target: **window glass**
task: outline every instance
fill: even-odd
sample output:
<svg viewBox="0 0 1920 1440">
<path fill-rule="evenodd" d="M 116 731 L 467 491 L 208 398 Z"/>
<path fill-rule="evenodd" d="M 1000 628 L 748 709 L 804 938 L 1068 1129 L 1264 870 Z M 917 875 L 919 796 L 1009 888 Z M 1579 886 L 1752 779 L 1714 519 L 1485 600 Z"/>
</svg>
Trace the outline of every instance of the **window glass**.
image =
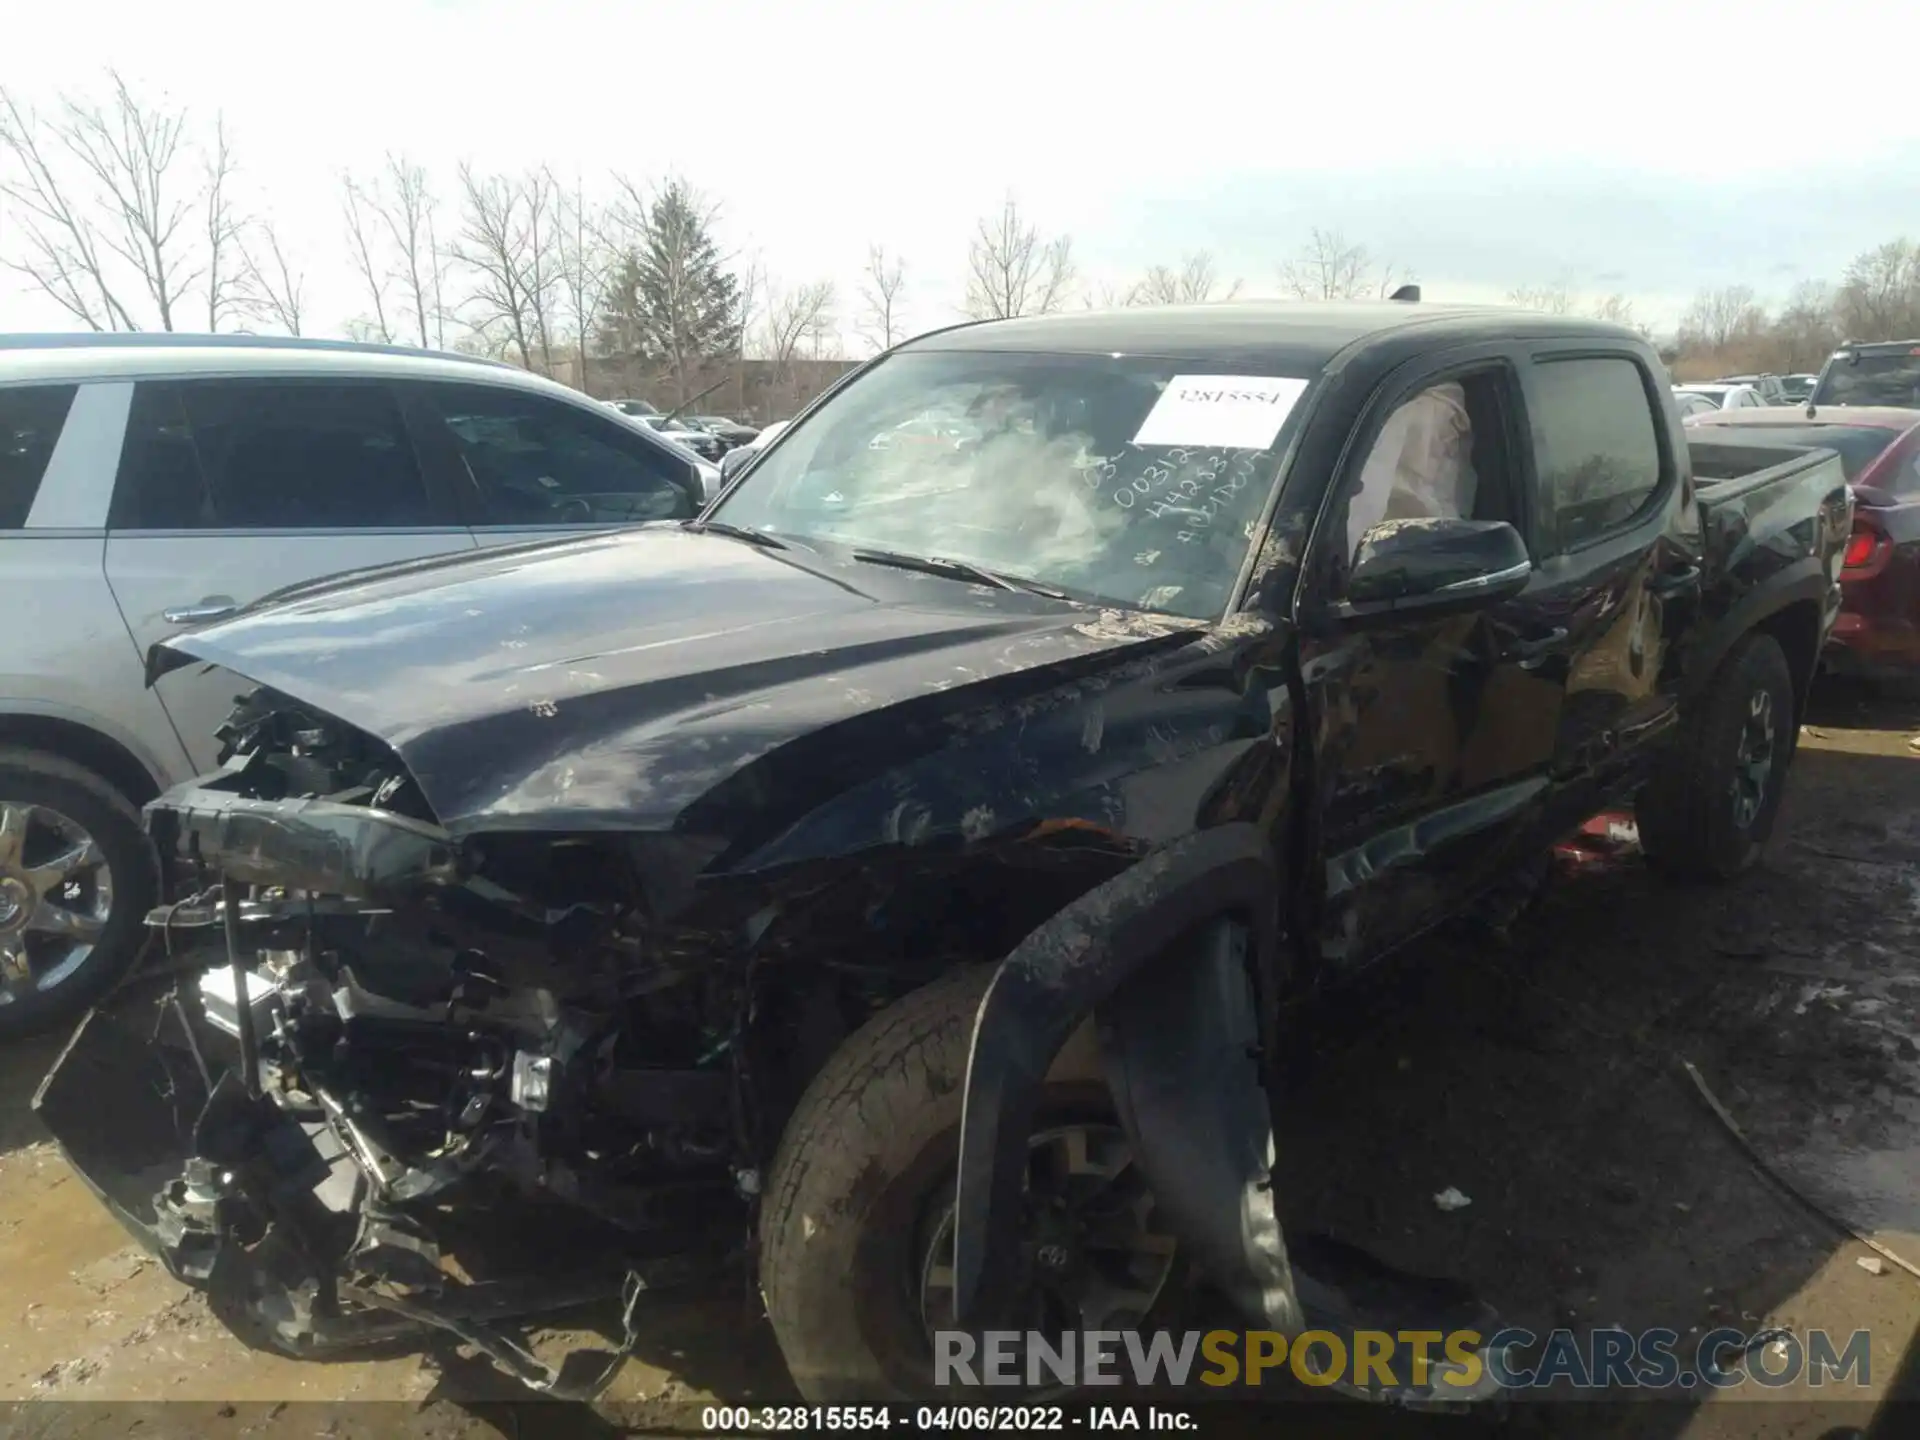
<svg viewBox="0 0 1920 1440">
<path fill-rule="evenodd" d="M 1871 405 L 1901 407 L 1920 406 L 1920 345 L 1898 350 L 1863 353 L 1847 352 L 1851 358 L 1834 358 L 1822 372 L 1814 394 L 1819 405 Z"/>
<path fill-rule="evenodd" d="M 1226 602 L 1256 534 L 1311 377 L 1207 373 L 1207 364 L 1153 356 L 933 350 L 892 354 L 844 385 L 766 451 L 720 505 L 716 518 L 801 541 L 958 561 L 1123 606 L 1212 619 Z"/>
<path fill-rule="evenodd" d="M 446 423 L 484 506 L 485 523 L 513 525 L 622 523 L 693 517 L 701 507 L 688 466 L 618 424 L 558 400 L 498 386 L 430 385 L 422 388 L 430 407 Z"/>
<path fill-rule="evenodd" d="M 1370 450 L 1348 510 L 1348 554 L 1354 555 L 1365 532 L 1381 522 L 1413 518 L 1472 519 L 1476 512 L 1478 480 L 1474 464 L 1474 436 L 1464 383 L 1450 380 L 1427 388 L 1398 405 L 1383 425 Z"/>
<path fill-rule="evenodd" d="M 0 529 L 16 529 L 25 523 L 76 392 L 76 385 L 0 388 Z"/>
<path fill-rule="evenodd" d="M 1542 492 L 1541 525 L 1544 553 L 1561 553 L 1614 529 L 1634 516 L 1660 486 L 1660 452 L 1652 411 L 1639 366 L 1623 357 L 1547 361 L 1535 367 L 1530 402 L 1530 419 Z"/>
<path fill-rule="evenodd" d="M 438 524 L 396 404 L 384 386 L 374 383 L 291 380 L 219 381 L 139 384 L 130 415 L 111 523 L 122 529 L 313 529 L 414 527 Z"/>
</svg>

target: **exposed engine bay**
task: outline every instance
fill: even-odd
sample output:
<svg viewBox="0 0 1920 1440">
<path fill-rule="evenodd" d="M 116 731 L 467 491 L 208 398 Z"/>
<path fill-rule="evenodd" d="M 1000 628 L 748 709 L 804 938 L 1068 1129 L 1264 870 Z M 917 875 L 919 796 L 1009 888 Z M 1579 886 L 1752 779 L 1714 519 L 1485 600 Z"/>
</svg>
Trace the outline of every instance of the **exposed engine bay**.
<svg viewBox="0 0 1920 1440">
<path fill-rule="evenodd" d="M 126 1016 L 98 1013 L 83 1026 L 40 1098 L 43 1113 L 88 1103 L 90 1069 L 145 1062 L 165 1073 L 144 1086 L 168 1111 L 131 1123 L 177 1132 L 189 1158 L 150 1194 L 103 1195 L 181 1278 L 207 1288 L 219 1314 L 244 1340 L 302 1355 L 434 1326 L 478 1347 L 527 1384 L 562 1395 L 588 1395 L 612 1375 L 619 1354 L 549 1368 L 504 1324 L 533 1313 L 618 1297 L 629 1329 L 639 1294 L 680 1278 L 711 1277 L 744 1243 L 762 1143 L 749 1105 L 744 1035 L 753 1020 L 749 965 L 717 952 L 714 940 L 653 925 L 618 844 L 535 836 L 458 847 L 439 831 L 407 772 L 376 742 L 261 690 L 245 698 L 224 731 L 224 769 L 150 807 L 149 827 L 170 865 L 171 902 L 148 917 L 172 962 L 147 984 L 137 1039 Z"/>
</svg>

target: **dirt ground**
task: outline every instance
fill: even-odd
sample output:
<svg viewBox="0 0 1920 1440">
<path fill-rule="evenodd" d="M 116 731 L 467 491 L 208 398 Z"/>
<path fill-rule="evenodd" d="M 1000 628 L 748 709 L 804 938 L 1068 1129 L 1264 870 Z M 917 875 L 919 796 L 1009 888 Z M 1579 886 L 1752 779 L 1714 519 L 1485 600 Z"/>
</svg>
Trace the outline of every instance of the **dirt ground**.
<svg viewBox="0 0 1920 1440">
<path fill-rule="evenodd" d="M 1560 872 L 1547 898 L 1503 947 L 1451 938 L 1420 946 L 1362 988 L 1321 998 L 1292 1028 L 1298 1055 L 1279 1116 L 1280 1189 L 1290 1225 L 1327 1230 L 1411 1269 L 1469 1280 L 1511 1320 L 1538 1330 L 1603 1323 L 1698 1332 L 1723 1324 L 1872 1332 L 1872 1390 L 1851 1406 L 1822 1391 L 1741 1389 L 1692 1406 L 1517 1406 L 1505 1432 L 1570 1436 L 1813 1437 L 1868 1418 L 1920 1341 L 1920 1281 L 1890 1264 L 1874 1275 L 1856 1262 L 1872 1254 L 1764 1181 L 1702 1099 L 1680 1062 L 1690 1060 L 1758 1149 L 1822 1204 L 1920 1265 L 1920 905 L 1920 704 L 1829 687 L 1806 727 L 1782 826 L 1762 869 L 1723 891 L 1667 887 L 1635 860 Z M 686 1400 L 777 1401 L 791 1392 L 749 1289 L 661 1307 L 632 1362 L 596 1408 L 532 1404 L 483 1366 L 448 1353 L 302 1364 L 246 1350 L 136 1248 L 65 1166 L 30 1116 L 29 1097 L 58 1045 L 50 1040 L 0 1054 L 0 1403 L 0 1433 L 19 1435 L 611 1434 L 687 1422 Z M 1361 1417 L 1369 1434 L 1409 1434 L 1432 1423 L 1385 1412 Z M 1472 1200 L 1443 1212 L 1433 1196 L 1452 1186 Z"/>
</svg>

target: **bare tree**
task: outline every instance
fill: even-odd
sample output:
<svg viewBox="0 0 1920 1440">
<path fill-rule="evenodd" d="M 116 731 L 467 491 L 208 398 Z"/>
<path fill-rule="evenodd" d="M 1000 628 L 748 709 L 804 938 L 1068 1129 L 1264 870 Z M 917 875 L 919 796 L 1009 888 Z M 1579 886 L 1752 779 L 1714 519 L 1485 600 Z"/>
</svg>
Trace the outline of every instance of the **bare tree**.
<svg viewBox="0 0 1920 1440">
<path fill-rule="evenodd" d="M 196 200 L 174 173 L 186 140 L 186 112 L 149 108 L 136 98 L 117 72 L 109 71 L 114 96 L 109 107 L 66 101 L 61 138 L 107 199 L 115 222 L 104 229 L 105 244 L 136 270 L 156 310 L 161 329 L 175 330 L 176 309 L 204 269 L 204 258 L 192 255 L 186 228 Z"/>
<path fill-rule="evenodd" d="M 75 319 L 95 330 L 137 330 L 147 318 L 168 331 L 188 317 L 187 301 L 195 288 L 205 281 L 210 325 L 215 327 L 232 302 L 232 244 L 235 226 L 229 207 L 233 154 L 217 121 L 213 149 L 205 150 L 196 142 L 184 109 L 148 106 L 111 70 L 111 97 L 103 104 L 63 97 L 57 117 L 44 119 L 0 90 L 0 157 L 9 161 L 0 192 L 14 210 L 4 262 L 60 304 Z"/>
<path fill-rule="evenodd" d="M 559 266 L 555 255 L 554 182 L 544 169 L 518 179 L 500 175 L 480 175 L 464 163 L 459 171 L 464 200 L 462 230 L 455 254 L 470 273 L 469 321 L 481 336 L 502 336 L 507 349 L 525 369 L 552 369 L 552 323 Z"/>
<path fill-rule="evenodd" d="M 1735 343 L 1755 340 L 1766 328 L 1766 316 L 1751 288 L 1742 284 L 1700 291 L 1680 321 L 1679 337 L 1683 347 L 1718 352 Z"/>
<path fill-rule="evenodd" d="M 257 238 L 251 241 L 244 235 L 236 237 L 235 245 L 241 262 L 238 283 L 239 303 L 247 312 L 297 337 L 302 334 L 304 276 L 290 261 L 271 222 L 262 222 L 257 228 Z"/>
<path fill-rule="evenodd" d="M 576 346 L 579 388 L 588 389 L 589 344 L 603 313 L 613 265 L 612 251 L 604 239 L 605 220 L 587 198 L 578 177 L 572 190 L 559 193 L 557 210 L 557 258 L 568 315 Z"/>
<path fill-rule="evenodd" d="M 737 268 L 737 310 L 740 328 L 739 333 L 738 356 L 744 359 L 755 338 L 763 317 L 762 313 L 769 301 L 769 282 L 764 263 L 757 254 L 745 259 Z"/>
<path fill-rule="evenodd" d="M 1622 293 L 1614 292 L 1595 302 L 1590 312 L 1595 319 L 1628 326 L 1635 325 L 1633 302 Z"/>
<path fill-rule="evenodd" d="M 1509 304 L 1557 316 L 1571 315 L 1577 306 L 1575 296 L 1567 281 L 1561 280 L 1549 284 L 1514 287 L 1506 292 L 1505 299 Z"/>
<path fill-rule="evenodd" d="M 1299 253 L 1280 267 L 1280 283 L 1291 295 L 1299 299 L 1352 299 L 1368 294 L 1373 289 L 1374 264 L 1366 248 L 1349 240 L 1338 230 L 1322 230 L 1316 227 L 1311 232 L 1309 241 Z"/>
<path fill-rule="evenodd" d="M 364 197 L 377 214 L 395 255 L 390 277 L 401 285 L 404 307 L 411 312 L 412 327 L 422 348 L 436 348 L 435 341 L 444 324 L 439 314 L 440 273 L 445 266 L 435 244 L 433 218 L 435 206 L 426 170 L 403 155 L 388 154 L 383 181 Z"/>
<path fill-rule="evenodd" d="M 1013 197 L 1009 196 L 997 214 L 980 218 L 969 246 L 966 313 L 977 320 L 1054 312 L 1066 303 L 1076 275 L 1070 237 L 1064 235 L 1043 241 L 1036 226 L 1024 220 Z"/>
<path fill-rule="evenodd" d="M 387 293 L 387 268 L 375 250 L 377 236 L 374 226 L 378 218 L 378 206 L 370 200 L 359 182 L 350 175 L 343 175 L 343 214 L 346 226 L 350 262 L 365 288 L 373 310 L 371 321 L 358 321 L 350 324 L 349 329 L 366 332 L 369 337 L 385 344 L 393 344 L 394 334 L 388 318 Z"/>
<path fill-rule="evenodd" d="M 1651 326 L 1637 319 L 1633 301 L 1623 293 L 1613 292 L 1595 301 L 1587 312 L 1595 319 L 1620 325 L 1636 332 L 1645 340 L 1652 340 L 1653 334 Z"/>
<path fill-rule="evenodd" d="M 819 333 L 824 316 L 829 325 L 836 298 L 835 288 L 831 280 L 818 280 L 786 289 L 775 289 L 770 292 L 762 348 L 773 365 L 776 380 L 785 379 L 804 342 Z"/>
<path fill-rule="evenodd" d="M 889 350 L 903 334 L 900 325 L 901 300 L 905 283 L 904 261 L 897 255 L 890 255 L 883 245 L 871 245 L 860 288 L 863 311 L 858 333 L 878 350 Z"/>
<path fill-rule="evenodd" d="M 1242 280 L 1234 279 L 1217 298 L 1215 291 L 1221 283 L 1212 257 L 1208 252 L 1200 251 L 1186 257 L 1178 270 L 1164 265 L 1154 265 L 1124 296 L 1122 303 L 1129 305 L 1154 305 L 1208 302 L 1215 299 L 1232 300 L 1242 288 Z"/>
<path fill-rule="evenodd" d="M 1779 348 L 1778 367 L 1788 372 L 1815 370 L 1843 339 L 1833 287 L 1817 280 L 1804 280 L 1795 286 L 1773 327 L 1773 334 Z"/>
<path fill-rule="evenodd" d="M 206 249 L 207 332 L 216 333 L 224 316 L 244 309 L 244 274 L 239 242 L 243 221 L 232 210 L 229 183 L 236 167 L 223 119 L 216 119 L 212 147 L 206 159 L 206 178 L 201 203 Z"/>
<path fill-rule="evenodd" d="M 0 89 L 0 142 L 19 174 L 0 182 L 0 197 L 13 203 L 12 225 L 25 240 L 21 255 L 7 257 L 5 265 L 28 279 L 81 323 L 96 331 L 138 330 L 138 326 L 107 267 L 108 253 L 96 227 L 88 197 L 64 181 L 51 154 L 41 146 L 40 136 L 58 137 L 31 109 L 23 109 L 8 92 Z"/>
<path fill-rule="evenodd" d="M 1835 303 L 1846 337 L 1866 341 L 1908 338 L 1920 333 L 1920 246 L 1902 237 L 1857 256 L 1847 268 Z"/>
</svg>

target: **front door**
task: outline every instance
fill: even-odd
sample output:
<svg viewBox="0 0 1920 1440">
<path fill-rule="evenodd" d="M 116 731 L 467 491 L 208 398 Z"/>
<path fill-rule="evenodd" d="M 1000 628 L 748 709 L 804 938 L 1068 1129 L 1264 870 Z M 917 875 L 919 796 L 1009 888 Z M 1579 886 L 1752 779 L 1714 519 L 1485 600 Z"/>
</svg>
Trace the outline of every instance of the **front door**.
<svg viewBox="0 0 1920 1440">
<path fill-rule="evenodd" d="M 475 548 L 472 535 L 424 479 L 394 397 L 383 382 L 290 378 L 140 382 L 136 387 L 111 510 L 105 556 L 106 577 L 134 643 L 143 657 L 152 645 L 192 626 L 211 622 L 282 587 L 348 570 Z M 218 746 L 214 734 L 247 684 L 216 668 L 195 665 L 164 676 L 155 688 L 197 773 L 216 767 Z"/>
<path fill-rule="evenodd" d="M 1367 960 L 1420 932 L 1501 873 L 1540 816 L 1566 689 L 1564 669 L 1546 663 L 1556 636 L 1534 590 L 1481 611 L 1440 615 L 1344 620 L 1336 611 L 1354 549 L 1370 527 L 1417 515 L 1504 520 L 1530 536 L 1530 474 L 1516 355 L 1476 346 L 1416 362 L 1391 375 L 1368 407 L 1316 534 L 1298 614 L 1328 900 L 1322 919 L 1322 955 L 1338 965 Z"/>
</svg>

